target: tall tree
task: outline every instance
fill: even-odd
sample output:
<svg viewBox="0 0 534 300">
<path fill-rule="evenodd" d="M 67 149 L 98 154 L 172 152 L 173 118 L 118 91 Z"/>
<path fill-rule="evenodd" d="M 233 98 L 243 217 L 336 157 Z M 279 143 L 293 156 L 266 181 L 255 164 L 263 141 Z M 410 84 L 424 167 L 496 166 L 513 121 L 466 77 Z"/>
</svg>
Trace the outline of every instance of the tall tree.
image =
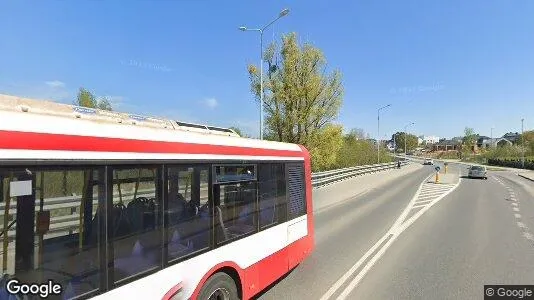
<svg viewBox="0 0 534 300">
<path fill-rule="evenodd" d="M 86 89 L 82 87 L 81 87 L 78 92 L 77 99 L 74 104 L 79 106 L 91 108 L 96 108 L 96 107 L 98 103 L 95 97 L 91 92 Z"/>
<path fill-rule="evenodd" d="M 365 139 L 367 135 L 366 134 L 363 129 L 359 128 L 354 128 L 349 131 L 349 133 L 344 137 L 348 138 L 352 138 L 356 140 L 360 140 Z"/>
<path fill-rule="evenodd" d="M 91 108 L 95 108 L 103 110 L 107 110 L 111 111 L 112 107 L 110 102 L 106 97 L 102 97 L 102 98 L 98 100 L 94 95 L 93 93 L 86 89 L 82 87 L 81 87 L 78 92 L 77 99 L 74 103 L 74 105 Z"/>
<path fill-rule="evenodd" d="M 264 56 L 267 66 L 264 76 L 264 105 L 266 130 L 266 137 L 279 141 L 302 144 L 308 147 L 318 143 L 317 137 L 325 137 L 322 133 L 332 131 L 332 128 L 327 129 L 327 125 L 337 117 L 342 103 L 343 93 L 343 88 L 340 71 L 327 72 L 326 60 L 321 50 L 309 44 L 299 45 L 296 33 L 283 36 L 281 45 L 273 43 L 264 51 Z M 260 80 L 259 67 L 249 64 L 248 69 L 252 92 L 258 101 L 260 98 Z"/>
<path fill-rule="evenodd" d="M 412 134 L 407 134 L 404 132 L 398 132 L 393 135 L 394 139 L 396 137 L 395 141 L 396 145 L 396 151 L 399 152 L 404 152 L 405 146 L 405 139 L 406 141 L 406 151 L 410 151 L 415 149 L 418 145 L 418 137 Z"/>
<path fill-rule="evenodd" d="M 98 102 L 97 107 L 98 109 L 112 111 L 112 107 L 110 102 L 108 98 L 106 97 L 102 97 Z"/>
<path fill-rule="evenodd" d="M 465 127 L 464 131 L 464 135 L 462 139 L 463 144 L 467 145 L 468 146 L 474 146 L 476 143 L 478 135 L 476 134 L 475 133 L 473 128 Z"/>
</svg>

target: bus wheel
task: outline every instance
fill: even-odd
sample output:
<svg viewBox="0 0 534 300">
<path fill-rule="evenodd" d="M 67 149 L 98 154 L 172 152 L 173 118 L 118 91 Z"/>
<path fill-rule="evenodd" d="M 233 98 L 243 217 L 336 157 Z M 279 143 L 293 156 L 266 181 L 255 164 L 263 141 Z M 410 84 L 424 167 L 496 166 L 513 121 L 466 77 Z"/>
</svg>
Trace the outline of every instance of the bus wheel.
<svg viewBox="0 0 534 300">
<path fill-rule="evenodd" d="M 241 298 L 239 298 L 236 285 L 233 279 L 227 274 L 223 272 L 218 272 L 210 277 L 206 282 L 200 291 L 198 299 L 201 300 L 237 300 Z"/>
</svg>

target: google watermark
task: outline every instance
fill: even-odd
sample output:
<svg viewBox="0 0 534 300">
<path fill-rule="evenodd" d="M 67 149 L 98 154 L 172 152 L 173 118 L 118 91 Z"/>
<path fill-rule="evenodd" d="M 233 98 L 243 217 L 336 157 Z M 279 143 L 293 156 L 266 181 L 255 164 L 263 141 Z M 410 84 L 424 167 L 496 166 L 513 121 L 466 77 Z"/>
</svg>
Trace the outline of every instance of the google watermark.
<svg viewBox="0 0 534 300">
<path fill-rule="evenodd" d="M 437 84 L 429 85 L 407 86 L 398 88 L 394 88 L 390 89 L 390 93 L 395 94 L 408 94 L 415 93 L 432 92 L 436 92 L 445 89 L 445 86 L 441 83 L 435 83 Z"/>
<path fill-rule="evenodd" d="M 173 70 L 168 67 L 163 65 L 162 65 L 134 60 L 130 60 L 126 61 L 121 61 L 121 64 L 127 66 L 141 68 L 148 69 L 156 71 L 169 72 Z"/>
<path fill-rule="evenodd" d="M 12 279 L 8 281 L 7 280 L 6 289 L 10 294 L 15 295 L 27 295 L 38 296 L 42 298 L 46 298 L 52 295 L 60 295 L 63 291 L 63 287 L 59 284 L 51 280 L 43 283 L 22 283 L 17 279 Z"/>
<path fill-rule="evenodd" d="M 534 285 L 484 285 L 484 299 L 534 299 Z"/>
</svg>

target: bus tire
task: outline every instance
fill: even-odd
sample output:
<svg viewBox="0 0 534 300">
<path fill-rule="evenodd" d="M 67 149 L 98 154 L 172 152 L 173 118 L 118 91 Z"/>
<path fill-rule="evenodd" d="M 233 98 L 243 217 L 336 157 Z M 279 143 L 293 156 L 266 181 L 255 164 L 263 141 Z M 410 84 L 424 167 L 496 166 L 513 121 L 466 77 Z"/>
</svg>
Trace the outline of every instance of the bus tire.
<svg viewBox="0 0 534 300">
<path fill-rule="evenodd" d="M 240 300 L 235 282 L 229 275 L 223 272 L 218 272 L 211 276 L 206 282 L 200 291 L 198 298 L 198 300 L 208 300 L 212 296 L 220 296 L 211 299 Z"/>
</svg>

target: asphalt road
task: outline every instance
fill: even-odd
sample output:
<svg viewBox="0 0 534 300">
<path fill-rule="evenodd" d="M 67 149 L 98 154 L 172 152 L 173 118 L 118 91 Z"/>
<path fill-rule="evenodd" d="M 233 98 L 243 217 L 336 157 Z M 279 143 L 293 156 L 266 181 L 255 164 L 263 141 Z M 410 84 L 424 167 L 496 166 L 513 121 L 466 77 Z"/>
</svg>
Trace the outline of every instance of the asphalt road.
<svg viewBox="0 0 534 300">
<path fill-rule="evenodd" d="M 318 299 L 381 237 L 385 234 L 411 199 L 422 181 L 431 174 L 432 168 L 428 166 L 407 176 L 393 180 L 389 184 L 373 190 L 357 197 L 320 211 L 315 216 L 316 247 L 313 255 L 287 276 L 259 297 L 259 299 Z"/>
<path fill-rule="evenodd" d="M 361 270 L 348 277 L 328 299 L 336 299 L 343 290 L 347 299 L 482 299 L 484 284 L 534 284 L 534 182 L 505 171 L 489 172 L 489 180 L 480 180 L 463 178 L 459 186 L 434 205 L 396 238 L 390 246 L 355 286 L 349 284 Z M 432 167 L 426 167 L 407 176 L 396 179 L 388 185 L 319 212 L 316 216 L 316 249 L 311 257 L 278 283 L 260 295 L 258 299 L 320 299 L 389 229 L 416 193 L 421 182 L 432 173 Z M 450 171 L 466 173 L 465 166 L 450 165 Z"/>
</svg>

